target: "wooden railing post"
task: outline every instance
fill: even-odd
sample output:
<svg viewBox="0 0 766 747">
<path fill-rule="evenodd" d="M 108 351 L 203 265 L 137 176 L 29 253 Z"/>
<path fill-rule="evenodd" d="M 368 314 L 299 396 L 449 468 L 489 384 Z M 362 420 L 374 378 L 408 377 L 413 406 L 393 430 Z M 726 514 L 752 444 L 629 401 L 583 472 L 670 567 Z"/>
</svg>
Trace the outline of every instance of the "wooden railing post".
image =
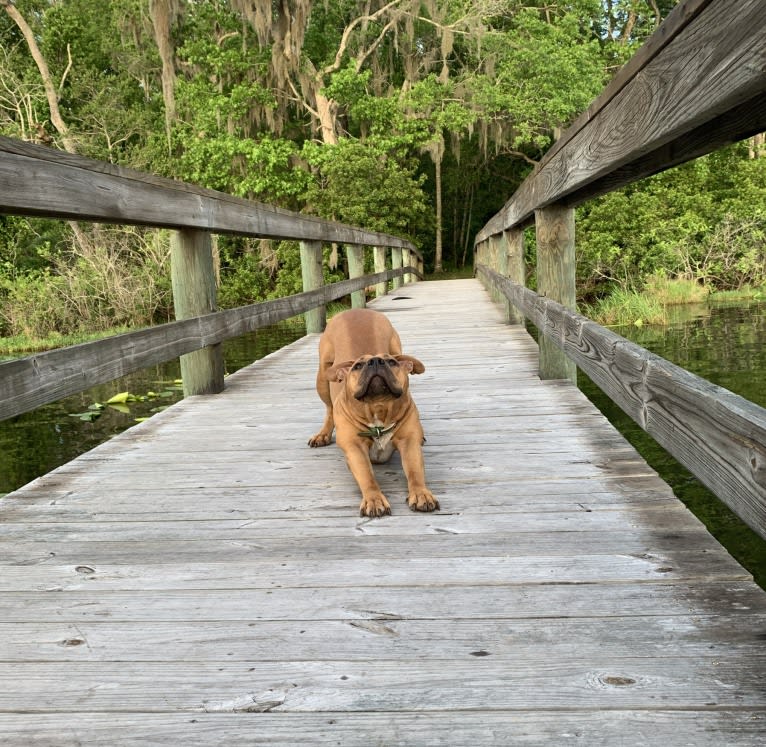
<svg viewBox="0 0 766 747">
<path fill-rule="evenodd" d="M 402 252 L 402 262 L 404 267 L 408 267 L 412 266 L 413 258 L 413 253 L 409 248 L 404 248 Z M 406 273 L 404 276 L 404 283 L 411 283 L 415 281 L 415 276 L 411 273 Z"/>
<path fill-rule="evenodd" d="M 386 271 L 386 247 L 378 246 L 373 247 L 374 263 L 374 272 L 378 273 Z M 376 298 L 386 295 L 388 285 L 386 281 L 376 284 L 375 289 Z"/>
<path fill-rule="evenodd" d="M 575 221 L 573 208 L 556 205 L 552 205 L 535 211 L 537 248 L 537 273 L 538 293 L 563 305 L 574 311 L 576 305 L 575 284 Z M 539 374 L 541 379 L 568 379 L 576 384 L 576 366 L 556 345 L 540 334 L 539 347 Z"/>
<path fill-rule="evenodd" d="M 364 246 L 360 245 L 352 245 L 350 244 L 346 246 L 349 269 L 349 277 L 352 279 L 364 276 Z M 366 302 L 365 290 L 363 289 L 351 293 L 351 298 L 352 308 L 365 308 Z"/>
<path fill-rule="evenodd" d="M 316 290 L 322 287 L 324 283 L 323 272 L 323 246 L 321 241 L 300 241 L 300 248 L 303 291 L 309 291 Z M 321 305 L 304 313 L 307 334 L 320 333 L 324 330 L 326 323 L 326 307 Z"/>
<path fill-rule="evenodd" d="M 505 248 L 502 234 L 490 236 L 488 243 L 488 266 L 500 275 L 506 275 L 506 269 Z M 505 306 L 507 301 L 499 289 L 493 286 L 491 290 L 491 295 L 494 301 Z"/>
<path fill-rule="evenodd" d="M 485 241 L 480 241 L 474 245 L 474 272 L 476 272 L 476 268 L 481 264 L 486 264 L 486 260 L 484 248 L 486 243 Z"/>
<path fill-rule="evenodd" d="M 402 249 L 398 247 L 392 247 L 391 251 L 392 255 L 392 269 L 398 269 L 402 268 Z M 403 284 L 403 280 L 401 276 L 399 276 L 393 279 L 392 284 L 393 289 L 401 288 Z"/>
<path fill-rule="evenodd" d="M 504 231 L 504 246 L 505 268 L 504 274 L 512 281 L 523 286 L 526 282 L 526 270 L 524 260 L 524 234 L 521 228 L 513 228 Z M 507 309 L 507 320 L 509 324 L 524 324 L 524 315 L 509 301 Z"/>
<path fill-rule="evenodd" d="M 211 237 L 210 232 L 194 229 L 184 229 L 173 232 L 171 239 L 171 279 L 176 320 L 181 320 L 216 312 L 216 289 Z M 220 343 L 180 356 L 184 396 L 218 393 L 224 390 L 224 369 L 222 349 Z"/>
</svg>

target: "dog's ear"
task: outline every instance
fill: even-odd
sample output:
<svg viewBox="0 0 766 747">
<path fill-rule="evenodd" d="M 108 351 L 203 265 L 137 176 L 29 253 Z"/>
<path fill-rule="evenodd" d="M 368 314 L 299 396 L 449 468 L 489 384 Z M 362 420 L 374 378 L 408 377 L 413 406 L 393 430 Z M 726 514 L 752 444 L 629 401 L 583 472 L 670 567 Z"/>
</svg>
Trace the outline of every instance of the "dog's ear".
<svg viewBox="0 0 766 747">
<path fill-rule="evenodd" d="M 347 361 L 327 369 L 324 375 L 327 380 L 331 382 L 340 382 L 344 381 L 355 361 Z"/>
<path fill-rule="evenodd" d="M 410 373 L 419 374 L 423 373 L 425 370 L 424 364 L 414 357 L 407 355 L 396 355 L 394 358 L 406 367 Z"/>
</svg>

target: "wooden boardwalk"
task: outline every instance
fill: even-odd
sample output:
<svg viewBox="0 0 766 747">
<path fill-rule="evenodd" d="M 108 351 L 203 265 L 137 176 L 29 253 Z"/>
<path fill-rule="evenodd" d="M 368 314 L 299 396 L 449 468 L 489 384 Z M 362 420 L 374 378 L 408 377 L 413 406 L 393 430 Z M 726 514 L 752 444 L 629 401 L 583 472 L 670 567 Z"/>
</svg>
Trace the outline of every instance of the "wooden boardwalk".
<svg viewBox="0 0 766 747">
<path fill-rule="evenodd" d="M 629 445 L 573 386 L 536 378 L 536 346 L 521 327 L 507 327 L 476 280 L 409 285 L 373 305 L 389 314 L 408 352 L 424 360 L 426 373 L 411 380 L 428 439 L 425 450 L 428 481 L 443 506 L 439 514 L 412 514 L 404 503 L 405 483 L 397 462 L 376 469 L 394 515 L 376 521 L 357 517 L 358 493 L 338 448 L 309 449 L 305 442 L 321 423 L 323 409 L 313 388 L 317 338 L 304 338 L 232 376 L 223 395 L 186 400 L 0 501 L 0 744 L 5 745 L 123 745 L 323 744 L 354 745 L 757 745 L 766 740 L 766 595 L 711 537 Z"/>
</svg>

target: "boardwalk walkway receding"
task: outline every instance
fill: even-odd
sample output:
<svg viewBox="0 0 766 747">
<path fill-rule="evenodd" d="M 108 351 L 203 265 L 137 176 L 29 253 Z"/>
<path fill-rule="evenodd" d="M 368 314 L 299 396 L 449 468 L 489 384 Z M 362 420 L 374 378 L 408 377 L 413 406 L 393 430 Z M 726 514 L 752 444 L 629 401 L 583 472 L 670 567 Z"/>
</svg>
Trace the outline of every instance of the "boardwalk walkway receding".
<svg viewBox="0 0 766 747">
<path fill-rule="evenodd" d="M 231 376 L 222 395 L 188 399 L 0 501 L 0 742 L 4 745 L 210 745 L 233 744 L 450 745 L 570 744 L 757 745 L 766 738 L 766 596 L 574 386 L 537 379 L 536 345 L 521 327 L 508 327 L 477 281 L 467 280 L 409 285 L 373 305 L 389 314 L 408 352 L 423 360 L 427 372 L 411 381 L 427 435 L 425 450 L 428 482 L 443 506 L 439 514 L 410 513 L 398 460 L 376 469 L 394 515 L 377 521 L 357 517 L 358 491 L 337 447 L 310 450 L 305 442 L 321 423 L 323 408 L 314 390 L 317 337 L 306 338 Z"/>
</svg>

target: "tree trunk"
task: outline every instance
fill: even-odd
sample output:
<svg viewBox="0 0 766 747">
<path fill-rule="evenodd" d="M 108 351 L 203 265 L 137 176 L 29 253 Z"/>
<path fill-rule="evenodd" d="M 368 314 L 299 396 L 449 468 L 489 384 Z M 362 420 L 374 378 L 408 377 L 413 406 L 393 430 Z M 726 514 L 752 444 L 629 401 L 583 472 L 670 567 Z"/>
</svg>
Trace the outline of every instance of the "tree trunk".
<svg viewBox="0 0 766 747">
<path fill-rule="evenodd" d="M 77 150 L 74 140 L 70 136 L 68 128 L 61 115 L 58 103 L 59 96 L 46 61 L 41 52 L 32 30 L 24 18 L 10 0 L 0 0 L 0 4 L 21 31 L 41 75 L 50 111 L 50 118 L 52 123 L 61 137 L 64 148 L 67 152 L 75 154 Z"/>
<path fill-rule="evenodd" d="M 46 61 L 37 43 L 34 33 L 24 18 L 10 0 L 0 0 L 0 4 L 18 27 L 23 35 L 41 76 L 43 83 L 49 107 L 51 122 L 60 135 L 63 146 L 66 151 L 73 154 L 77 154 L 77 148 L 75 142 L 70 135 L 69 130 L 61 115 L 58 104 L 59 96 Z M 78 223 L 74 221 L 68 221 L 69 225 L 74 234 L 77 244 L 81 247 L 85 245 L 83 233 Z"/>
<path fill-rule="evenodd" d="M 338 143 L 337 128 L 337 106 L 336 102 L 328 98 L 317 90 L 315 97 L 317 112 L 319 120 L 322 142 L 326 144 L 334 145 Z M 317 88 L 321 85 L 318 83 Z"/>
<path fill-rule="evenodd" d="M 165 111 L 165 124 L 168 153 L 172 151 L 171 140 L 172 125 L 176 118 L 175 93 L 176 74 L 175 69 L 175 51 L 171 37 L 172 20 L 177 10 L 175 0 L 150 0 L 149 9 L 155 38 L 158 48 L 162 64 L 162 88 Z"/>
<path fill-rule="evenodd" d="M 442 164 L 444 149 L 442 145 L 434 156 L 435 173 L 436 209 L 436 234 L 435 259 L 434 272 L 441 272 L 443 268 L 443 254 L 442 235 L 443 231 L 442 202 Z"/>
<path fill-rule="evenodd" d="M 749 158 L 754 159 L 761 157 L 766 152 L 765 141 L 766 137 L 763 132 L 755 135 L 750 139 L 748 144 Z"/>
</svg>

